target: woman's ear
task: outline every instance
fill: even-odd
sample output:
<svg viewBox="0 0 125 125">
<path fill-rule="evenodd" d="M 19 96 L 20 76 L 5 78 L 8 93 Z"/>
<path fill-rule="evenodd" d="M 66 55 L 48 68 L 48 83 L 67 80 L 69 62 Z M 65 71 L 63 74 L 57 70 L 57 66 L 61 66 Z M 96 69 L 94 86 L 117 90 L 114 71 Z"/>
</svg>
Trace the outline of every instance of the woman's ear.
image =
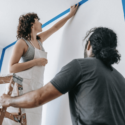
<svg viewBox="0 0 125 125">
<path fill-rule="evenodd" d="M 88 51 L 91 47 L 90 42 L 91 41 L 88 41 L 87 48 Z"/>
<path fill-rule="evenodd" d="M 33 28 L 33 23 L 31 23 L 31 28 Z"/>
</svg>

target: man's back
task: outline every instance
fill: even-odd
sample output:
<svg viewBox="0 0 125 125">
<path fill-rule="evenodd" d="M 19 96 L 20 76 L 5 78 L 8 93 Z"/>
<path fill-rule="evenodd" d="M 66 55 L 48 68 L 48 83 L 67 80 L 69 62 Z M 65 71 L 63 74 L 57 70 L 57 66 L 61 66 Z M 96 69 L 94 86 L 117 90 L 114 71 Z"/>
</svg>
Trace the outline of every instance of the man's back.
<svg viewBox="0 0 125 125">
<path fill-rule="evenodd" d="M 105 125 L 124 125 L 125 123 L 125 80 L 122 75 L 113 68 L 113 71 L 112 71 L 106 67 L 105 66 L 101 61 L 95 58 L 89 58 L 85 59 L 79 59 L 77 60 L 80 65 L 82 69 L 82 74 L 81 79 L 74 88 L 73 91 L 69 92 L 69 96 L 70 100 L 71 110 L 74 110 L 75 107 L 77 111 L 71 119 L 75 122 L 74 116 L 75 116 L 77 120 L 76 121 L 78 125 L 98 125 L 96 124 Z M 74 107 L 71 106 L 75 105 L 74 106 Z M 76 123 L 73 124 L 76 125 Z"/>
<path fill-rule="evenodd" d="M 125 79 L 117 70 L 113 68 L 113 72 L 103 64 L 100 60 L 95 58 L 96 57 L 88 57 L 90 58 L 80 59 L 76 59 L 71 62 L 64 67 L 63 68 L 60 73 L 58 73 L 54 79 L 50 82 L 62 93 L 67 93 L 65 92 L 69 91 L 69 99 L 71 114 L 73 125 L 124 125 L 125 123 Z M 65 75 L 65 79 L 63 78 Z M 69 77 L 71 76 L 72 78 Z"/>
</svg>

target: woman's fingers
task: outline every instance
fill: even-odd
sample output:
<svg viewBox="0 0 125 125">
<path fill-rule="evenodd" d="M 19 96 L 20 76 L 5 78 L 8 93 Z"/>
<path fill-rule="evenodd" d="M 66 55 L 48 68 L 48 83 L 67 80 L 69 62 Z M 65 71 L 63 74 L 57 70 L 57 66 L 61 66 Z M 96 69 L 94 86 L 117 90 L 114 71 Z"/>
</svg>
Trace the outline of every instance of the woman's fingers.
<svg viewBox="0 0 125 125">
<path fill-rule="evenodd" d="M 79 2 L 76 6 L 75 4 L 76 9 L 79 5 Z"/>
<path fill-rule="evenodd" d="M 70 7 L 70 15 L 71 17 L 75 15 L 78 9 L 79 5 L 79 3 Z"/>
<path fill-rule="evenodd" d="M 79 4 L 79 2 L 77 5 L 78 8 Z"/>
<path fill-rule="evenodd" d="M 72 6 L 71 5 L 71 9 L 73 7 L 78 7 L 79 6 L 79 2 L 76 6 L 76 4 Z"/>
</svg>

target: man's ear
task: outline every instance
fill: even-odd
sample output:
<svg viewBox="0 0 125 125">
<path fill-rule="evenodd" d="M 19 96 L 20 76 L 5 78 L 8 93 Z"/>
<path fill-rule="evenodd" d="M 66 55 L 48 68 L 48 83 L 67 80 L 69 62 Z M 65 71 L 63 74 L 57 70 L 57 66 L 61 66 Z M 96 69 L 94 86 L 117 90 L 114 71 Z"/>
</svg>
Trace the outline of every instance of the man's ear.
<svg viewBox="0 0 125 125">
<path fill-rule="evenodd" d="M 87 50 L 89 50 L 91 46 L 90 43 L 90 41 L 88 41 L 87 48 Z"/>
</svg>

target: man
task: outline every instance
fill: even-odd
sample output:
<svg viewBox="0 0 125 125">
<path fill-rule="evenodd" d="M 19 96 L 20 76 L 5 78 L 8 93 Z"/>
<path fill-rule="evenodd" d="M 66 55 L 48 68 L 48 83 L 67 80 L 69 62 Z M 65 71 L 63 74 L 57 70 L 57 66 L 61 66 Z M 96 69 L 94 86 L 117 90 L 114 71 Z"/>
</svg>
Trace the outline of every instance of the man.
<svg viewBox="0 0 125 125">
<path fill-rule="evenodd" d="M 125 79 L 116 69 L 112 67 L 112 64 L 117 63 L 120 59 L 120 55 L 116 49 L 117 45 L 117 35 L 110 29 L 102 27 L 98 27 L 93 29 L 89 31 L 85 38 L 86 39 L 90 34 L 90 36 L 86 43 L 84 53 L 84 59 L 75 59 L 70 62 L 62 68 L 60 72 L 47 84 L 43 87 L 35 91 L 30 92 L 18 97 L 11 97 L 4 94 L 0 99 L 0 105 L 5 106 L 9 106 L 25 108 L 31 108 L 39 106 L 44 104 L 68 92 L 69 96 L 69 101 L 70 105 L 71 115 L 73 125 L 125 125 Z"/>
</svg>

